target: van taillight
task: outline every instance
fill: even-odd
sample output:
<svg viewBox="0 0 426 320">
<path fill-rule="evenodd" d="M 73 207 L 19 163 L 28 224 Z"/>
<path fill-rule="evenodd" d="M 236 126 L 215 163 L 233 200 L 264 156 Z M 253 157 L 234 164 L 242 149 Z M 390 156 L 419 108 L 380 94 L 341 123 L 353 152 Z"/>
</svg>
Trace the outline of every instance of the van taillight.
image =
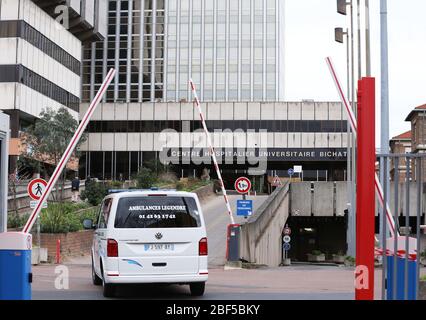
<svg viewBox="0 0 426 320">
<path fill-rule="evenodd" d="M 112 239 L 108 239 L 107 242 L 107 256 L 110 257 L 118 257 L 118 244 L 116 240 Z"/>
<path fill-rule="evenodd" d="M 202 238 L 199 242 L 199 256 L 207 256 L 208 254 L 208 243 L 207 238 Z"/>
</svg>

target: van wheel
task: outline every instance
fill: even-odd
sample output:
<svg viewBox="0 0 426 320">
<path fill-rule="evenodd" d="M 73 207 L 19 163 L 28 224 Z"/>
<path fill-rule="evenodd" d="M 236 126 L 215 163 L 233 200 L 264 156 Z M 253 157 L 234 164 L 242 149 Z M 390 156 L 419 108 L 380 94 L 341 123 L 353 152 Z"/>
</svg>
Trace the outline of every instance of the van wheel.
<svg viewBox="0 0 426 320">
<path fill-rule="evenodd" d="M 105 280 L 104 274 L 102 268 L 101 270 L 103 275 L 102 279 L 103 295 L 104 297 L 109 298 L 115 297 L 116 290 L 116 286 L 114 284 L 106 283 Z"/>
<path fill-rule="evenodd" d="M 98 276 L 97 275 L 95 271 L 93 261 L 93 257 L 92 260 L 92 281 L 94 285 L 98 286 L 102 284 L 102 279 Z"/>
<path fill-rule="evenodd" d="M 102 279 L 103 292 L 103 296 L 107 298 L 115 297 L 116 288 L 114 284 L 105 283 L 104 279 L 103 281 Z"/>
<path fill-rule="evenodd" d="M 200 282 L 196 283 L 192 283 L 190 284 L 190 288 L 191 296 L 203 296 L 205 289 L 205 282 Z"/>
</svg>

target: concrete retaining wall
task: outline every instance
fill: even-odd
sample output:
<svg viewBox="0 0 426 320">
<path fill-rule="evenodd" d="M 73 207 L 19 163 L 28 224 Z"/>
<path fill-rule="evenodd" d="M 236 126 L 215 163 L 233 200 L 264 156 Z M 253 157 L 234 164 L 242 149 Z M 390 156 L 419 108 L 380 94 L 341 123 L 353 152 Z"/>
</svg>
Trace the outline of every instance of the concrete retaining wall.
<svg viewBox="0 0 426 320">
<path fill-rule="evenodd" d="M 242 225 L 241 230 L 240 252 L 241 258 L 252 263 L 268 265 L 269 266 L 279 266 L 282 258 L 282 231 L 289 215 L 289 183 L 284 186 L 277 188 L 256 212 L 250 218 L 247 223 Z"/>
<path fill-rule="evenodd" d="M 291 183 L 291 192 L 290 196 L 291 200 L 291 214 L 299 216 L 311 216 L 312 211 L 311 190 L 311 182 L 299 182 L 297 183 Z"/>
<path fill-rule="evenodd" d="M 290 190 L 291 190 L 290 195 L 291 203 L 290 208 L 292 216 L 309 217 L 313 216 L 318 217 L 323 217 L 344 216 L 344 210 L 347 209 L 347 182 L 297 182 L 295 183 L 291 183 Z"/>
<path fill-rule="evenodd" d="M 215 195 L 214 188 L 213 184 L 209 184 L 211 185 L 204 186 L 195 190 L 194 193 L 196 193 L 201 203 L 205 202 L 208 198 L 214 195 Z"/>
<path fill-rule="evenodd" d="M 417 197 L 418 195 L 417 182 L 410 182 L 409 199 L 409 214 L 412 218 L 417 216 Z M 398 211 L 399 215 L 403 215 L 405 218 L 405 213 L 407 208 L 406 205 L 407 204 L 406 199 L 406 187 L 407 187 L 405 183 L 398 183 Z M 390 190 L 388 190 L 388 197 L 391 211 L 394 216 L 395 210 L 395 182 L 390 182 Z M 382 208 L 377 201 L 376 208 L 376 217 Z M 426 202 L 426 193 L 421 196 L 422 198 L 422 203 L 425 204 Z M 424 207 L 423 210 L 424 213 Z"/>
</svg>

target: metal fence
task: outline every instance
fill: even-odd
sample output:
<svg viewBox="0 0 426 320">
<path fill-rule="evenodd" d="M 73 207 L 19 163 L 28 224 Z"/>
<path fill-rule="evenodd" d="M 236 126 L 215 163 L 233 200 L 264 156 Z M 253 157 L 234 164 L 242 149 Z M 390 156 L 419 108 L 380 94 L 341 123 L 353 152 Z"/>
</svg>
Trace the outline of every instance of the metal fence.
<svg viewBox="0 0 426 320">
<path fill-rule="evenodd" d="M 390 206 L 398 233 L 393 238 L 389 238 L 389 226 L 386 220 L 386 216 L 380 206 L 380 223 L 383 230 L 380 236 L 382 248 L 381 254 L 383 267 L 382 278 L 382 300 L 411 300 L 418 299 L 419 295 L 420 264 L 422 249 L 422 224 L 423 214 L 425 169 L 424 162 L 426 154 L 385 154 L 378 156 L 380 164 L 384 168 L 384 172 L 390 172 L 389 181 L 383 185 L 384 197 Z"/>
</svg>

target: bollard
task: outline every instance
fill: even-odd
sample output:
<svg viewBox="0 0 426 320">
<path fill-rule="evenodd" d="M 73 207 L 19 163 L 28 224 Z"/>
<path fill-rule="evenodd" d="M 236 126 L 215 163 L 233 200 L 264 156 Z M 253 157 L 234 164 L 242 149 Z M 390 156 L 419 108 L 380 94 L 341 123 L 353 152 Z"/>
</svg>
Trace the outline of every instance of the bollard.
<svg viewBox="0 0 426 320">
<path fill-rule="evenodd" d="M 56 246 L 56 264 L 60 264 L 61 260 L 60 254 L 60 250 L 61 240 L 59 239 L 57 239 Z"/>
<path fill-rule="evenodd" d="M 240 260 L 240 252 L 239 248 L 240 238 L 240 225 L 238 224 L 229 224 L 227 230 L 227 246 L 226 257 L 228 262 L 239 262 Z"/>
<path fill-rule="evenodd" d="M 4 233 L 0 233 L 0 300 L 31 300 L 31 286 L 32 280 L 31 263 L 32 238 L 31 234 L 16 232 L 8 232 Z"/>
</svg>

